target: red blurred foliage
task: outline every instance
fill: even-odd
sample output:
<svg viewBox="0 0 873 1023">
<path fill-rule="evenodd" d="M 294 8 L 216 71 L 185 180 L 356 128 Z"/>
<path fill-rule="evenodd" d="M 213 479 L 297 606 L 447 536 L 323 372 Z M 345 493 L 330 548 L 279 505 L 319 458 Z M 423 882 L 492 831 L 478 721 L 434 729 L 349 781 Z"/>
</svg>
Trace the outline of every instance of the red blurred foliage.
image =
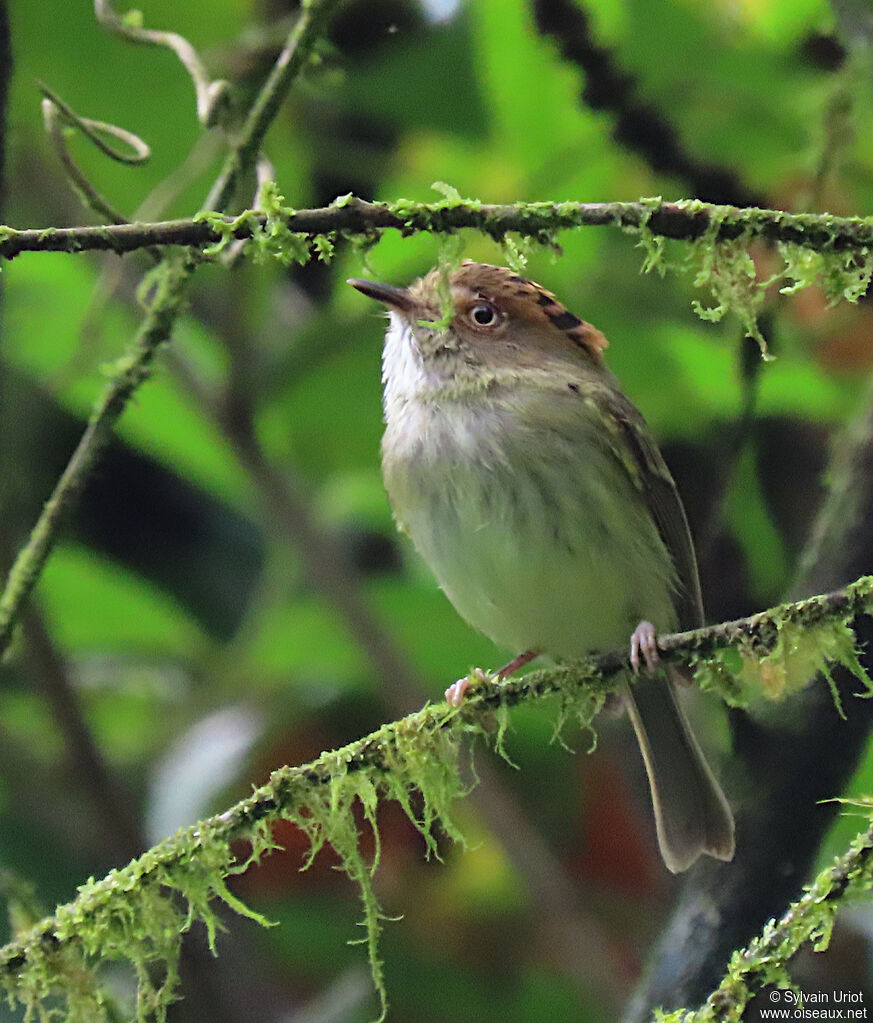
<svg viewBox="0 0 873 1023">
<path fill-rule="evenodd" d="M 604 753 L 597 752 L 585 757 L 585 781 L 579 829 L 582 833 L 576 846 L 578 854 L 569 864 L 572 873 L 583 883 L 592 882 L 650 900 L 657 897 L 662 889 L 664 868 L 655 846 L 642 830 L 640 816 L 641 800 L 630 792 L 626 776 L 613 759 Z"/>
<path fill-rule="evenodd" d="M 290 820 L 280 820 L 272 826 L 272 837 L 279 847 L 234 881 L 234 890 L 242 897 L 272 897 L 302 888 L 344 888 L 348 883 L 338 872 L 341 866 L 340 858 L 328 843 L 321 848 L 306 871 L 301 873 L 310 853 L 310 841 L 304 830 Z M 380 877 L 385 884 L 390 884 L 393 876 L 411 863 L 422 859 L 423 840 L 396 801 L 379 804 L 377 815 L 380 843 Z M 302 764 L 315 759 L 322 750 L 335 748 L 346 741 L 324 730 L 323 725 L 313 720 L 301 724 L 259 755 L 262 767 L 254 773 L 264 783 L 277 763 Z M 354 813 L 359 835 L 359 848 L 366 862 L 371 862 L 376 850 L 375 836 L 364 816 L 361 806 L 356 804 Z M 249 843 L 239 842 L 237 852 L 238 858 L 243 859 L 250 851 Z M 411 803 L 415 809 L 417 801 L 414 796 Z"/>
</svg>

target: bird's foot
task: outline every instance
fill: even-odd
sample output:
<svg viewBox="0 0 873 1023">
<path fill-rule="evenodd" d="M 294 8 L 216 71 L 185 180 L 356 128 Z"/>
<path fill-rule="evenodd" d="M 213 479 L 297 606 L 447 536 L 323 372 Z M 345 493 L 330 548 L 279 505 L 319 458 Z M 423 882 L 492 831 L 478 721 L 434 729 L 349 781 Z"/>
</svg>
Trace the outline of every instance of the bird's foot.
<svg viewBox="0 0 873 1023">
<path fill-rule="evenodd" d="M 659 656 L 656 629 L 649 621 L 641 621 L 631 635 L 630 640 L 630 650 L 629 657 L 634 673 L 638 675 L 640 668 L 640 657 L 641 653 L 648 671 L 655 671 L 659 662 Z"/>
<path fill-rule="evenodd" d="M 468 675 L 463 678 L 459 679 L 447 688 L 444 695 L 447 702 L 451 707 L 460 707 L 464 701 L 468 692 L 472 689 L 491 680 L 492 676 L 482 668 L 473 668 Z"/>
<path fill-rule="evenodd" d="M 445 698 L 451 707 L 460 707 L 470 690 L 488 681 L 502 681 L 516 672 L 526 665 L 538 655 L 538 651 L 528 650 L 517 656 L 505 665 L 494 676 L 480 668 L 475 668 L 465 677 L 458 680 L 446 689 Z"/>
</svg>

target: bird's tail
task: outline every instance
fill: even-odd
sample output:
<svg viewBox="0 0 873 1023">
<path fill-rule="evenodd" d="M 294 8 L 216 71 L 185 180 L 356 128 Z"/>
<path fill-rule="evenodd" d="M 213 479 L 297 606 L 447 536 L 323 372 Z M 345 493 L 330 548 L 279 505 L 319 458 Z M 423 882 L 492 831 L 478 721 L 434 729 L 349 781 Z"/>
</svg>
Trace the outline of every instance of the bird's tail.
<svg viewBox="0 0 873 1023">
<path fill-rule="evenodd" d="M 735 847 L 734 820 L 726 799 L 708 764 L 677 699 L 674 682 L 658 677 L 627 688 L 624 697 L 643 757 L 650 785 L 660 850 L 667 868 L 674 873 L 686 870 L 703 852 L 721 860 L 732 860 Z"/>
</svg>

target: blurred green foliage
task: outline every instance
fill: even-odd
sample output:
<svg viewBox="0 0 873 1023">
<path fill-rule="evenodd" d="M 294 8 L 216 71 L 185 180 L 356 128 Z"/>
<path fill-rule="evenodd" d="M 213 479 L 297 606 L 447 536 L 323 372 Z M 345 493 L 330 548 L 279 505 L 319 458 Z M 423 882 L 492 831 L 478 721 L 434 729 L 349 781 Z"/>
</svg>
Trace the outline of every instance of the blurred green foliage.
<svg viewBox="0 0 873 1023">
<path fill-rule="evenodd" d="M 133 821 L 147 820 L 172 787 L 194 819 L 223 806 L 280 763 L 304 761 L 437 694 L 472 664 L 495 665 L 505 656 L 462 623 L 394 530 L 379 478 L 381 316 L 341 283 L 351 274 L 405 283 L 435 263 L 438 239 L 388 235 L 365 255 L 344 247 L 331 265 L 207 267 L 199 274 L 171 350 L 121 420 L 118 442 L 39 583 L 37 603 L 58 657 Z M 584 76 L 537 27 L 525 0 L 468 0 L 440 18 L 416 0 L 350 0 L 267 137 L 266 149 L 286 201 L 302 209 L 350 191 L 365 197 L 431 199 L 439 179 L 483 201 L 686 197 L 685 181 L 660 172 L 613 137 L 614 117 L 581 101 Z M 695 318 L 688 279 L 640 275 L 642 253 L 618 232 L 589 228 L 560 238 L 562 251 L 533 250 L 527 271 L 610 337 L 609 364 L 652 425 L 674 469 L 699 541 L 706 603 L 712 620 L 748 613 L 781 597 L 819 499 L 829 437 L 857 408 L 873 362 L 871 305 L 828 309 L 820 294 L 767 302 L 768 331 L 777 360 L 744 375 L 742 336 L 735 321 L 713 326 Z M 873 201 L 873 80 L 840 50 L 825 0 L 589 0 L 590 28 L 695 157 L 722 165 L 776 207 L 864 214 Z M 386 910 L 406 917 L 386 930 L 384 949 L 393 1020 L 597 1020 L 613 1008 L 595 1000 L 537 913 L 524 881 L 470 806 L 460 816 L 480 844 L 467 853 L 447 849 L 445 867 L 423 862 L 420 840 L 386 812 L 383 861 L 376 883 Z M 87 175 L 129 216 L 169 177 L 172 198 L 149 218 L 189 215 L 200 205 L 219 162 L 220 139 L 200 139 L 190 84 L 175 58 L 163 50 L 131 46 L 101 31 L 86 4 L 20 2 L 10 10 L 15 63 L 8 121 L 4 221 L 18 228 L 88 223 L 42 131 L 37 80 L 43 80 L 81 114 L 118 124 L 148 140 L 154 159 L 135 171 L 110 162 L 73 137 L 71 146 Z M 19 544 L 51 489 L 112 360 L 121 353 L 140 319 L 134 291 L 149 259 L 31 254 L 3 267 L 0 444 L 4 547 Z M 605 725 L 600 750 L 589 759 L 546 746 L 551 726 L 543 714 L 517 714 L 509 749 L 523 771 L 499 770 L 610 936 L 617 971 L 629 985 L 675 889 L 658 862 L 643 786 L 624 726 Z M 76 884 L 115 865 L 110 828 L 46 704 L 39 666 L 23 637 L 0 670 L 0 863 L 34 880 L 45 904 L 72 896 Z M 277 1013 L 332 994 L 361 956 L 341 943 L 356 934 L 352 886 L 320 861 L 300 878 L 301 848 L 292 846 L 240 881 L 241 893 L 282 926 L 265 933 L 234 923 L 233 940 L 250 946 L 260 966 L 249 977 L 228 952 L 230 981 Z M 331 599 L 308 578 L 297 537 L 278 524 L 257 479 L 209 410 L 240 395 L 253 408 L 258 445 L 358 572 L 352 586 L 425 686 L 415 695 L 381 674 Z M 244 102 L 270 66 L 288 9 L 280 0 L 147 0 L 145 23 L 184 33 Z M 199 742 L 236 764 L 236 782 L 171 778 L 159 767 Z M 218 709 L 257 711 L 263 724 L 245 750 L 199 726 Z M 373 1006 L 368 987 L 352 984 L 346 1009 L 287 1018 L 366 1020 Z M 754 428 L 731 450 L 738 420 L 751 389 L 756 389 Z M 470 232 L 465 255 L 500 263 L 498 246 Z M 846 93 L 851 114 L 834 134 L 835 100 Z M 873 791 L 872 757 L 854 787 Z"/>
</svg>

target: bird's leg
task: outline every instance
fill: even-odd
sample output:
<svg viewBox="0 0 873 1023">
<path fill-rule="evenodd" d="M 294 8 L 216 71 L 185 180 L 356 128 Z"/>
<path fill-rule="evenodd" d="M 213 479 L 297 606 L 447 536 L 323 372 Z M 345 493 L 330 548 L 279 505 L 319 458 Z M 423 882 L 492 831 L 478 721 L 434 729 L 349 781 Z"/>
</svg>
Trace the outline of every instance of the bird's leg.
<svg viewBox="0 0 873 1023">
<path fill-rule="evenodd" d="M 445 690 L 445 698 L 451 707 L 457 707 L 462 704 L 469 690 L 479 684 L 489 680 L 488 673 L 479 668 L 474 668 L 468 676 L 458 680 Z M 497 681 L 502 681 L 522 668 L 539 655 L 539 651 L 529 650 L 518 655 L 500 669 L 496 674 Z"/>
<path fill-rule="evenodd" d="M 642 653 L 646 668 L 651 672 L 656 669 L 659 661 L 659 656 L 656 631 L 654 626 L 649 621 L 641 621 L 631 635 L 629 659 L 635 675 L 639 673 L 640 665 L 640 654 Z"/>
<path fill-rule="evenodd" d="M 528 650 L 518 655 L 500 669 L 497 673 L 497 680 L 502 681 L 515 673 L 529 663 L 539 655 L 539 651 L 533 650 Z"/>
</svg>

